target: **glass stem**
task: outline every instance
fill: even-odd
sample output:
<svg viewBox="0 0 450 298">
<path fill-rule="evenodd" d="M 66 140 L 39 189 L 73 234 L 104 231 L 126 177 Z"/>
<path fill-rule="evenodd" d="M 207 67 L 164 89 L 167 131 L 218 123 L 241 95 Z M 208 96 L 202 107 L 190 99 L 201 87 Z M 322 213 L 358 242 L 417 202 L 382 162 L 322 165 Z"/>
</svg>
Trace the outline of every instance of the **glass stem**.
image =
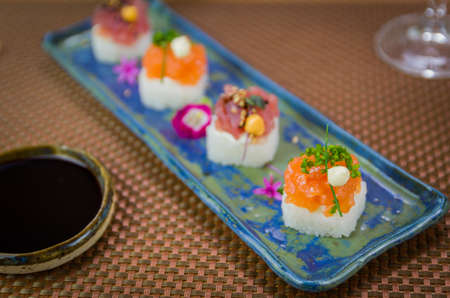
<svg viewBox="0 0 450 298">
<path fill-rule="evenodd" d="M 424 18 L 422 36 L 422 40 L 425 42 L 443 43 L 447 43 L 450 38 L 445 26 L 444 17 L 446 16 L 447 8 L 447 0 L 429 0 L 428 2 L 429 4 L 424 13 Z"/>
<path fill-rule="evenodd" d="M 425 15 L 428 19 L 433 20 L 437 22 L 445 16 L 447 11 L 447 0 L 428 0 L 429 4 L 425 11 Z"/>
</svg>

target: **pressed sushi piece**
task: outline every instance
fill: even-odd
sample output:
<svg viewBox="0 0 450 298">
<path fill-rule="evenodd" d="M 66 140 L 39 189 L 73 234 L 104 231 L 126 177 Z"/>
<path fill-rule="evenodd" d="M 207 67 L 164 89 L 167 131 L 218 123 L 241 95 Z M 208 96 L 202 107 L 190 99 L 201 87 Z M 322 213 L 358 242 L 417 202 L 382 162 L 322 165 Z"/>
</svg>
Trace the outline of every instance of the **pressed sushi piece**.
<svg viewBox="0 0 450 298">
<path fill-rule="evenodd" d="M 319 236 L 327 236 L 336 237 L 349 236 L 356 226 L 357 222 L 365 207 L 367 189 L 359 171 L 359 163 L 356 157 L 348 153 L 343 146 L 326 146 L 318 145 L 314 148 L 308 148 L 304 153 L 290 161 L 284 174 L 285 183 L 282 201 L 282 214 L 285 225 L 304 233 Z"/>
<path fill-rule="evenodd" d="M 142 68 L 138 77 L 140 98 L 143 104 L 147 107 L 159 110 L 167 108 L 171 108 L 175 109 L 180 108 L 190 103 L 194 103 L 200 100 L 204 95 L 208 80 L 207 68 L 207 58 L 206 51 L 203 45 L 191 41 L 188 36 L 184 35 L 180 36 L 177 32 L 171 30 L 165 33 L 159 32 L 155 33 L 153 40 L 153 44 L 148 48 L 142 61 Z"/>
<path fill-rule="evenodd" d="M 279 117 L 278 100 L 276 96 L 254 86 L 247 89 L 240 89 L 235 86 L 229 85 L 224 86 L 224 92 L 220 97 L 215 106 L 215 114 L 210 125 L 207 127 L 206 138 L 207 157 L 214 162 L 226 165 L 239 165 L 251 167 L 260 167 L 273 159 L 278 147 L 279 137 Z"/>
<path fill-rule="evenodd" d="M 103 63 L 116 63 L 125 58 L 135 58 L 142 57 L 151 42 L 151 32 L 147 14 L 147 4 L 142 0 L 109 0 L 97 7 L 94 13 L 93 20 L 93 26 L 91 34 L 93 52 L 97 60 Z"/>
</svg>

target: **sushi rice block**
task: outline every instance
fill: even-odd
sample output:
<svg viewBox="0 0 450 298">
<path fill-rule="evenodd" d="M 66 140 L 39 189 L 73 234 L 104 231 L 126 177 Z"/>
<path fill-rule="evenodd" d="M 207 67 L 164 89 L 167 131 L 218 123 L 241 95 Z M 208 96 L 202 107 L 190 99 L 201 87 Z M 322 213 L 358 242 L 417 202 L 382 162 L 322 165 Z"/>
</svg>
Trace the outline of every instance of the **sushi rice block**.
<svg viewBox="0 0 450 298">
<path fill-rule="evenodd" d="M 104 4 L 100 5 L 94 12 L 93 21 L 93 27 L 91 33 L 92 47 L 94 55 L 99 62 L 106 63 L 118 63 L 123 57 L 128 59 L 142 57 L 151 42 L 151 33 L 147 15 L 147 4 L 142 0 L 111 0 Z"/>
<path fill-rule="evenodd" d="M 303 233 L 319 236 L 329 236 L 338 238 L 344 236 L 349 236 L 355 228 L 358 220 L 365 208 L 367 188 L 365 183 L 361 178 L 358 169 L 359 165 L 355 156 L 347 154 L 346 161 L 335 162 L 335 166 L 329 165 L 330 167 L 326 173 L 324 165 L 315 165 L 315 155 L 308 157 L 313 162 L 307 165 L 307 155 L 303 155 L 296 157 L 290 161 L 284 175 L 285 180 L 284 191 L 281 205 L 283 218 L 285 225 Z M 340 207 L 338 211 L 331 188 L 332 186 Z M 335 147 L 343 148 L 339 146 L 330 146 Z M 352 171 L 348 170 L 347 165 Z"/>
<path fill-rule="evenodd" d="M 250 167 L 260 167 L 273 159 L 278 147 L 279 139 L 279 119 L 278 100 L 276 96 L 268 93 L 257 87 L 251 87 L 247 90 L 241 89 L 231 85 L 226 85 L 223 93 L 216 104 L 215 111 L 211 125 L 207 127 L 206 136 L 206 140 L 207 156 L 211 161 L 225 165 L 240 165 Z"/>
<path fill-rule="evenodd" d="M 159 32 L 153 37 L 153 43 L 148 49 L 142 61 L 142 68 L 138 77 L 140 98 L 144 106 L 157 110 L 161 110 L 167 108 L 178 109 L 188 104 L 197 102 L 204 96 L 208 81 L 208 70 L 206 50 L 202 44 L 193 43 L 186 35 L 180 36 L 176 33 L 169 31 L 158 38 Z"/>
</svg>

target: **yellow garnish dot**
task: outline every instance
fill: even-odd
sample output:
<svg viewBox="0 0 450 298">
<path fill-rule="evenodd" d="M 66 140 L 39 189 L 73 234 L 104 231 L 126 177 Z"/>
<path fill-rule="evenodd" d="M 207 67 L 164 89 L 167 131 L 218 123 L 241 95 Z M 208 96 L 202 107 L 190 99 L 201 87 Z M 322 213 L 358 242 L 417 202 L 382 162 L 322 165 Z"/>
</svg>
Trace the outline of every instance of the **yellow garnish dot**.
<svg viewBox="0 0 450 298">
<path fill-rule="evenodd" d="M 128 22 L 134 22 L 137 20 L 138 12 L 136 7 L 132 5 L 126 5 L 122 7 L 120 12 L 121 14 L 122 19 Z"/>
<path fill-rule="evenodd" d="M 247 117 L 244 128 L 246 132 L 252 135 L 257 136 L 261 136 L 265 131 L 265 127 L 263 118 L 259 115 L 257 114 L 253 114 L 248 117 Z"/>
</svg>

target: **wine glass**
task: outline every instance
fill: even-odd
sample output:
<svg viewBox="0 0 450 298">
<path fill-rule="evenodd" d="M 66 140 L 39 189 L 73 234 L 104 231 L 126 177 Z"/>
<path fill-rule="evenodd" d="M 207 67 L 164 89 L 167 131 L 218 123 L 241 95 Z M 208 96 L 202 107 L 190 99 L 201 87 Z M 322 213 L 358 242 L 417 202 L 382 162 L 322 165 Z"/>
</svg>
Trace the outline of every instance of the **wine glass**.
<svg viewBox="0 0 450 298">
<path fill-rule="evenodd" d="M 413 14 L 403 15 L 393 19 L 382 26 L 375 36 L 375 49 L 379 57 L 387 63 L 408 74 L 425 78 L 450 78 L 450 17 L 446 14 L 447 6 L 447 0 L 429 0 L 429 5 L 423 14 Z"/>
</svg>

